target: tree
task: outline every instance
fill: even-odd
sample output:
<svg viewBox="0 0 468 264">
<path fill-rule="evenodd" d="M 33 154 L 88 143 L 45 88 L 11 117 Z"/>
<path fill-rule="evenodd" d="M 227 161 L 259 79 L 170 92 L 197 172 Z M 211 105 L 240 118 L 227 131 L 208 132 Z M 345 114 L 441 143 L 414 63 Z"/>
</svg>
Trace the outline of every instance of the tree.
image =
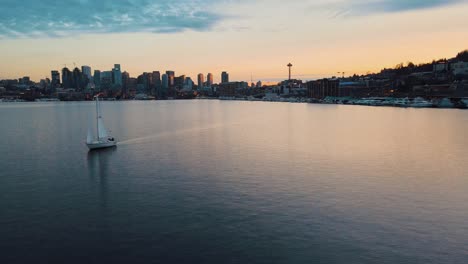
<svg viewBox="0 0 468 264">
<path fill-rule="evenodd" d="M 457 54 L 456 59 L 460 61 L 467 62 L 468 62 L 468 50 L 465 50 Z"/>
</svg>

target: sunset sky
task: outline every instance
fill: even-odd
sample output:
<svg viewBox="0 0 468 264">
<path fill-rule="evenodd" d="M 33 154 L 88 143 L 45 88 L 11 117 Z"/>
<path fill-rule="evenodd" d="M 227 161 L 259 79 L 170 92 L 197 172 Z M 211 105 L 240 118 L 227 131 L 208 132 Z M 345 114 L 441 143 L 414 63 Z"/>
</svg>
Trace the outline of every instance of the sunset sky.
<svg viewBox="0 0 468 264">
<path fill-rule="evenodd" d="M 95 69 L 110 70 L 115 63 L 120 63 L 133 77 L 145 71 L 161 70 L 174 70 L 177 75 L 185 74 L 195 79 L 197 74 L 212 72 L 215 76 L 215 81 L 219 80 L 221 71 L 229 71 L 231 80 L 250 80 L 252 74 L 254 80 L 271 81 L 283 80 L 287 77 L 287 63 L 293 63 L 293 78 L 312 79 L 331 76 L 343 71 L 349 74 L 377 71 L 384 67 L 392 67 L 398 63 L 411 61 L 418 63 L 446 57 L 453 57 L 458 52 L 468 48 L 468 0 L 249 0 L 176 0 L 168 1 L 133 0 L 117 1 L 66 0 L 57 2 L 53 0 L 0 0 L 2 15 L 0 19 L 0 79 L 28 76 L 35 80 L 50 76 L 50 70 L 60 70 L 65 64 L 70 67 L 88 65 Z"/>
</svg>

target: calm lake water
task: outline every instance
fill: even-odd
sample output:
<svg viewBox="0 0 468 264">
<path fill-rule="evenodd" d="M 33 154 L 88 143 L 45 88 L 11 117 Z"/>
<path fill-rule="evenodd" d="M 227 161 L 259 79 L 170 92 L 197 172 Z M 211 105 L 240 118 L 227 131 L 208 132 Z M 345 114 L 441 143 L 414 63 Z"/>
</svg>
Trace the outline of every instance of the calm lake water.
<svg viewBox="0 0 468 264">
<path fill-rule="evenodd" d="M 106 125 L 121 143 L 116 149 L 88 153 L 85 143 L 87 128 L 95 107 L 92 102 L 68 103 L 0 103 L 0 263 L 357 263 L 468 263 L 468 111 L 458 110 L 382 108 L 350 106 L 198 100 L 194 101 L 105 102 L 101 105 Z"/>
</svg>

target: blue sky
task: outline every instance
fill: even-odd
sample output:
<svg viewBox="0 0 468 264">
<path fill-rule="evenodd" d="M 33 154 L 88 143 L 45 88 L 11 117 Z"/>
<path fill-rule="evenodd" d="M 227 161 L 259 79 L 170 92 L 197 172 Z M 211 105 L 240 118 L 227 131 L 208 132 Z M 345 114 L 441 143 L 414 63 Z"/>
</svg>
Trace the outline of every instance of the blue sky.
<svg viewBox="0 0 468 264">
<path fill-rule="evenodd" d="M 290 61 L 294 64 L 293 74 L 310 78 L 332 75 L 339 71 L 354 73 L 364 73 L 411 60 L 417 62 L 455 55 L 459 51 L 467 48 L 468 38 L 468 0 L 254 0 L 174 0 L 170 1 L 150 0 L 61 0 L 0 0 L 1 11 L 0 24 L 0 78 L 11 78 L 28 74 L 37 79 L 49 75 L 51 69 L 58 69 L 65 64 L 89 65 L 94 68 L 106 69 L 118 62 L 134 76 L 144 71 L 173 69 L 179 73 L 194 76 L 198 73 L 214 72 L 230 71 L 233 79 L 248 80 L 252 74 L 261 80 L 274 80 L 283 78 L 285 65 Z"/>
<path fill-rule="evenodd" d="M 0 34 L 5 38 L 30 37 L 57 37 L 93 33 L 97 34 L 110 33 L 142 32 L 155 33 L 179 33 L 187 30 L 202 31 L 207 31 L 211 30 L 224 19 L 231 18 L 225 14 L 212 10 L 213 5 L 222 7 L 224 4 L 251 3 L 270 5 L 279 4 L 274 1 L 249 1 L 179 0 L 164 1 L 158 0 L 101 0 L 97 1 L 89 0 L 66 0 L 62 1 L 50 0 L 0 0 L 2 7 L 2 16 L 0 16 Z M 431 8 L 455 4 L 464 0 L 387 0 L 325 1 L 294 1 L 288 1 L 302 4 L 304 8 L 321 8 L 347 15 L 371 15 L 376 13 L 395 12 Z M 239 14 L 241 20 L 244 14 Z"/>
<path fill-rule="evenodd" d="M 121 1 L 105 0 L 94 1 L 88 0 L 66 0 L 62 1 L 48 0 L 27 0 L 23 1 L 11 0 L 2 0 L 2 16 L 0 16 L 0 32 L 3 36 L 12 38 L 17 37 L 46 37 L 65 36 L 74 34 L 101 33 L 149 32 L 154 33 L 171 32 L 175 33 L 187 30 L 208 30 L 221 19 L 220 15 L 209 11 L 209 7 L 215 1 L 207 0 L 200 1 L 186 0 L 160 1 L 138 0 L 125 0 Z"/>
</svg>

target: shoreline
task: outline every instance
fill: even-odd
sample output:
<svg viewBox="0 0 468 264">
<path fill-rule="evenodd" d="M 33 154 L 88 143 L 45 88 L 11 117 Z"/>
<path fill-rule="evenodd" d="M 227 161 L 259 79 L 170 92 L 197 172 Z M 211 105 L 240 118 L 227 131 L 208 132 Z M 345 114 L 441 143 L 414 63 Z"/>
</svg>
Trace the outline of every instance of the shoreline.
<svg viewBox="0 0 468 264">
<path fill-rule="evenodd" d="M 356 105 L 361 106 L 384 107 L 407 108 L 422 108 L 445 109 L 455 109 L 468 110 L 468 98 L 453 100 L 449 98 L 443 98 L 431 101 L 421 98 L 359 98 L 328 98 L 321 100 L 306 98 L 265 98 L 261 99 L 255 98 L 225 97 L 213 98 L 207 97 L 200 97 L 189 100 L 208 100 L 231 101 L 260 102 L 293 103 L 301 103 L 325 105 Z M 44 103 L 89 102 L 80 100 L 72 101 L 63 101 L 52 98 L 46 98 L 33 101 L 28 101 L 19 99 L 9 100 L 0 99 L 0 103 Z M 109 98 L 102 101 L 177 101 L 182 100 L 186 101 L 187 99 L 148 100 L 131 99 L 118 100 Z"/>
</svg>

